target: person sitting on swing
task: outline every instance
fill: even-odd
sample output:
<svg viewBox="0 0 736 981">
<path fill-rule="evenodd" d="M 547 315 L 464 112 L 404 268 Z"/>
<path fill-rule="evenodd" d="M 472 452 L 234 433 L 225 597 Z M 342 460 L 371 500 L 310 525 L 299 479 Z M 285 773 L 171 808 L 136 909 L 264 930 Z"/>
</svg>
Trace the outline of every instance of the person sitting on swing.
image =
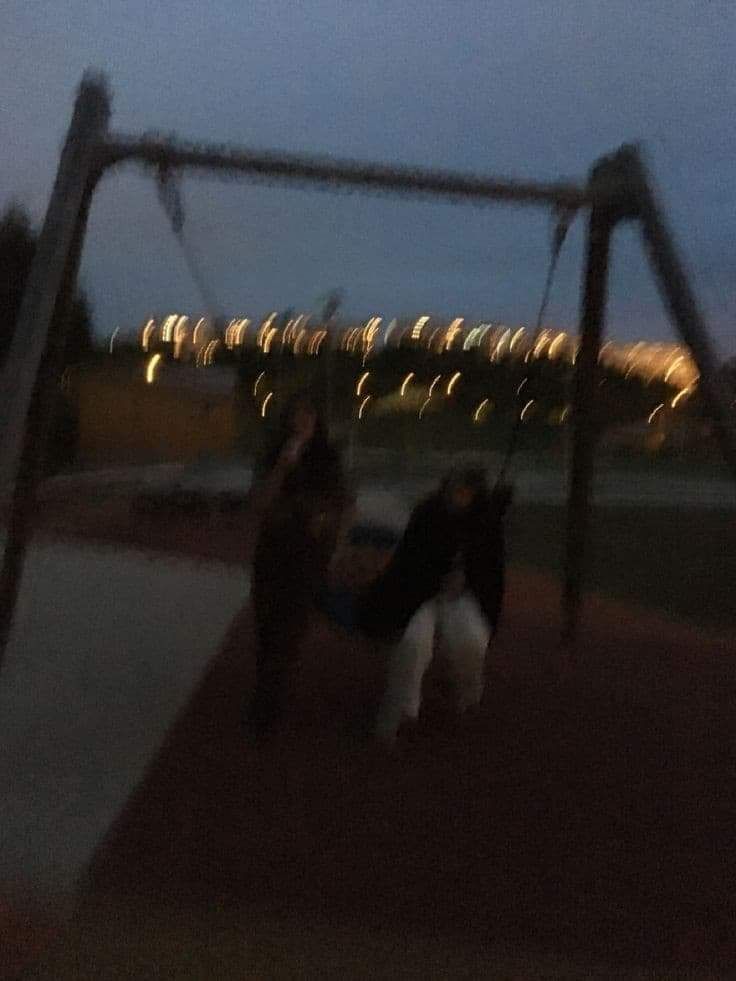
<svg viewBox="0 0 736 981">
<path fill-rule="evenodd" d="M 416 507 L 388 568 L 369 590 L 361 603 L 360 618 L 363 631 L 375 638 L 391 641 L 387 683 L 375 726 L 376 738 L 393 745 L 400 725 L 417 721 L 421 704 L 422 681 L 436 649 L 452 676 L 456 707 L 459 713 L 479 704 L 485 687 L 485 656 L 492 635 L 497 631 L 504 591 L 504 550 L 503 515 L 510 501 L 510 488 L 504 485 L 490 492 L 482 466 L 468 466 L 451 470 L 434 493 Z"/>
</svg>

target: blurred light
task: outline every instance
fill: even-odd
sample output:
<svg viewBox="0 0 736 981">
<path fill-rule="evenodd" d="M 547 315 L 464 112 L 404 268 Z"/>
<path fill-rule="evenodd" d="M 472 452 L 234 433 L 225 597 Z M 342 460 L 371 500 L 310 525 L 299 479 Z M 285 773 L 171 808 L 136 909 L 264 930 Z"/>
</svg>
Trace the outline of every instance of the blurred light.
<svg viewBox="0 0 736 981">
<path fill-rule="evenodd" d="M 300 314 L 292 320 L 291 331 L 290 338 L 296 336 L 298 331 L 301 327 L 302 323 L 305 319 L 305 314 Z"/>
<path fill-rule="evenodd" d="M 540 356 L 544 346 L 548 342 L 549 332 L 547 329 L 543 329 L 533 349 L 532 355 L 535 359 Z"/>
<path fill-rule="evenodd" d="M 516 330 L 511 339 L 509 345 L 509 353 L 513 352 L 513 350 L 516 344 L 521 338 L 525 331 L 525 327 L 522 326 Z"/>
<path fill-rule="evenodd" d="M 639 350 L 645 345 L 645 342 L 639 341 L 633 345 L 628 354 L 626 360 L 626 364 L 630 361 L 633 363 Z"/>
<path fill-rule="evenodd" d="M 160 353 L 156 353 L 148 361 L 146 369 L 146 380 L 148 384 L 152 384 L 154 382 L 157 369 L 162 359 L 162 355 Z"/>
<path fill-rule="evenodd" d="M 372 396 L 367 394 L 363 400 L 359 408 L 358 415 L 358 420 L 361 420 L 363 415 L 364 410 L 367 404 L 370 400 Z"/>
<path fill-rule="evenodd" d="M 461 376 L 461 372 L 457 371 L 452 377 L 448 383 L 447 390 L 447 396 L 451 396 L 455 387 Z"/>
<path fill-rule="evenodd" d="M 364 329 L 363 351 L 364 351 L 363 363 L 364 363 L 374 347 L 374 340 L 382 321 L 382 317 L 374 316 L 367 323 Z"/>
<path fill-rule="evenodd" d="M 671 407 L 674 409 L 681 400 L 685 397 L 692 393 L 692 388 L 686 387 L 679 392 L 671 401 Z"/>
<path fill-rule="evenodd" d="M 265 418 L 268 405 L 271 400 L 273 396 L 273 391 L 269 391 L 264 400 L 261 407 L 261 417 Z"/>
<path fill-rule="evenodd" d="M 479 422 L 481 414 L 484 408 L 488 406 L 490 402 L 490 398 L 485 398 L 477 407 L 474 413 L 474 422 Z"/>
<path fill-rule="evenodd" d="M 315 356 L 319 354 L 319 350 L 323 342 L 328 335 L 328 331 L 324 329 L 317 332 L 316 338 L 317 336 L 316 345 L 314 351 Z"/>
<path fill-rule="evenodd" d="M 112 332 L 110 339 L 109 346 L 109 353 L 112 354 L 113 352 L 114 342 L 116 337 L 120 330 L 120 325 Z"/>
<path fill-rule="evenodd" d="M 172 338 L 174 326 L 178 319 L 178 315 L 174 314 L 175 315 L 170 315 L 165 318 L 162 324 L 161 332 L 162 342 L 170 342 Z"/>
<path fill-rule="evenodd" d="M 384 346 L 386 346 L 388 342 L 389 337 L 397 325 L 397 320 L 393 319 L 389 324 L 384 335 Z"/>
<path fill-rule="evenodd" d="M 445 334 L 444 348 L 447 352 L 450 350 L 456 336 L 461 330 L 461 326 L 463 322 L 463 318 L 459 317 L 454 319 L 447 329 L 446 336 Z"/>
<path fill-rule="evenodd" d="M 418 340 L 420 339 L 423 327 L 429 322 L 429 316 L 421 316 L 415 323 L 412 329 L 411 336 L 411 340 Z"/>
<path fill-rule="evenodd" d="M 661 403 L 655 407 L 655 408 L 650 414 L 648 418 L 648 424 L 652 423 L 657 415 L 664 407 L 664 403 Z"/>
<path fill-rule="evenodd" d="M 439 374 L 434 379 L 429 388 L 429 398 L 431 398 L 433 393 L 434 389 L 443 376 Z"/>
<path fill-rule="evenodd" d="M 569 416 L 571 411 L 571 407 L 569 405 L 564 407 L 560 415 L 560 423 L 563 424 Z"/>
<path fill-rule="evenodd" d="M 306 328 L 301 328 L 294 342 L 293 349 L 293 353 L 298 356 L 300 347 L 307 333 Z"/>
<path fill-rule="evenodd" d="M 680 364 L 684 363 L 685 359 L 684 355 L 679 355 L 672 363 L 666 372 L 664 376 L 664 382 L 668 383 L 671 376 L 676 369 Z"/>
<path fill-rule="evenodd" d="M 499 339 L 496 344 L 492 354 L 492 360 L 497 360 L 501 353 L 504 344 L 509 338 L 511 334 L 511 329 L 506 327 L 503 331 Z"/>
<path fill-rule="evenodd" d="M 236 346 L 242 345 L 244 338 L 245 331 L 250 322 L 247 318 L 233 318 L 230 322 L 225 332 L 224 338 L 226 347 L 231 350 Z"/>
<path fill-rule="evenodd" d="M 195 326 L 192 339 L 192 343 L 196 346 L 198 339 L 198 334 L 206 323 L 205 318 L 200 318 Z"/>
<path fill-rule="evenodd" d="M 431 334 L 427 343 L 427 350 L 431 352 L 432 345 L 436 336 L 442 329 L 440 326 L 437 326 Z"/>
<path fill-rule="evenodd" d="M 270 329 L 263 342 L 263 352 L 266 354 L 270 353 L 272 343 L 274 339 L 278 333 L 278 328 L 274 327 Z"/>
<path fill-rule="evenodd" d="M 361 396 L 363 386 L 370 374 L 370 371 L 365 371 L 358 381 L 355 392 L 356 396 Z"/>
<path fill-rule="evenodd" d="M 257 394 L 258 388 L 261 381 L 264 377 L 266 373 L 265 371 L 261 371 L 256 380 L 253 389 L 253 396 L 255 397 Z"/>
<path fill-rule="evenodd" d="M 404 397 L 406 390 L 408 385 L 415 376 L 415 372 L 409 372 L 403 381 L 400 389 L 400 393 L 401 397 Z"/>
<path fill-rule="evenodd" d="M 597 362 L 602 363 L 604 354 L 606 350 L 612 346 L 613 341 L 606 341 L 599 350 Z"/>
<path fill-rule="evenodd" d="M 534 404 L 535 399 L 530 399 L 526 404 L 522 410 L 519 417 L 521 422 L 523 422 L 528 414 L 529 411 Z"/>
<path fill-rule="evenodd" d="M 427 406 L 430 404 L 432 396 L 430 395 L 424 402 L 420 408 L 418 416 L 420 420 L 421 419 Z"/>
<path fill-rule="evenodd" d="M 179 317 L 175 326 L 173 335 L 174 345 L 174 358 L 177 359 L 180 357 L 184 341 L 186 338 L 188 323 L 188 317 L 184 316 Z"/>
<path fill-rule="evenodd" d="M 212 339 L 207 345 L 204 351 L 202 363 L 204 366 L 211 365 L 214 359 L 214 353 L 220 342 L 219 339 Z"/>
<path fill-rule="evenodd" d="M 521 382 L 517 388 L 516 393 L 517 396 L 519 396 L 523 388 L 526 384 L 528 381 L 528 377 L 525 377 Z"/>
<path fill-rule="evenodd" d="M 356 344 L 360 337 L 361 328 L 355 327 L 349 332 L 346 348 L 349 353 L 353 353 Z"/>
<path fill-rule="evenodd" d="M 475 340 L 480 334 L 480 327 L 476 326 L 470 330 L 463 344 L 463 351 L 469 351 L 472 347 Z"/>
<path fill-rule="evenodd" d="M 274 311 L 265 319 L 260 328 L 257 337 L 257 344 L 259 347 L 263 347 L 264 339 L 270 330 L 273 322 L 277 315 L 277 311 Z"/>
<path fill-rule="evenodd" d="M 555 358 L 555 353 L 561 346 L 564 342 L 567 335 L 562 331 L 551 343 L 548 350 L 548 359 L 551 360 Z"/>
<path fill-rule="evenodd" d="M 145 352 L 149 350 L 150 337 L 156 326 L 154 319 L 149 319 L 143 330 L 142 337 L 142 348 Z"/>
<path fill-rule="evenodd" d="M 245 333 L 251 321 L 247 318 L 243 318 L 238 323 L 235 336 L 235 345 L 242 346 L 244 342 Z"/>
</svg>

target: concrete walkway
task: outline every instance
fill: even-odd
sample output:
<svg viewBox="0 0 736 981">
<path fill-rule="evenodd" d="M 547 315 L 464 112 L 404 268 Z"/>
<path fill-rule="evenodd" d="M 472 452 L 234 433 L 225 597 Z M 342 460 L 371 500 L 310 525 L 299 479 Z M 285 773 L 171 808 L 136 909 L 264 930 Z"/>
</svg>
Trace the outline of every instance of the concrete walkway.
<svg viewBox="0 0 736 981">
<path fill-rule="evenodd" d="M 247 574 L 225 566 L 146 557 L 130 552 L 57 545 L 36 545 L 28 556 L 13 635 L 0 678 L 0 716 L 4 722 L 0 750 L 0 898 L 11 904 L 49 900 L 60 909 L 74 899 L 79 875 L 158 749 L 180 710 L 187 704 L 234 614 L 248 593 Z"/>
</svg>

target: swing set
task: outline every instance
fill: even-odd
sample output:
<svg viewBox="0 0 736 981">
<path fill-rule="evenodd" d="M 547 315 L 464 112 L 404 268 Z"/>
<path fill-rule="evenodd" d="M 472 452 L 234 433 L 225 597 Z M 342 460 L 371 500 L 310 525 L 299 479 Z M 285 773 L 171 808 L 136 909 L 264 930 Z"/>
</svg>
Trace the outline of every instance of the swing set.
<svg viewBox="0 0 736 981">
<path fill-rule="evenodd" d="M 736 478 L 736 440 L 729 406 L 718 380 L 715 359 L 702 316 L 637 146 L 627 145 L 595 162 L 585 183 L 519 181 L 457 173 L 189 143 L 172 138 L 122 135 L 109 130 L 111 99 L 105 76 L 88 71 L 82 79 L 2 378 L 0 400 L 3 414 L 0 483 L 8 497 L 7 529 L 0 580 L 0 660 L 9 637 L 36 500 L 40 466 L 52 416 L 54 392 L 59 379 L 68 312 L 77 277 L 91 201 L 100 178 L 108 169 L 130 162 L 152 169 L 158 180 L 161 197 L 192 274 L 206 302 L 212 301 L 182 234 L 183 210 L 171 175 L 194 170 L 260 181 L 407 195 L 480 205 L 503 203 L 547 208 L 558 216 L 550 265 L 538 318 L 541 324 L 559 251 L 572 218 L 581 210 L 587 213 L 586 255 L 580 317 L 580 347 L 576 362 L 572 401 L 573 442 L 569 478 L 563 600 L 563 640 L 573 642 L 579 623 L 586 543 L 588 538 L 596 433 L 592 410 L 598 389 L 599 357 L 603 335 L 612 232 L 622 222 L 638 222 L 657 284 L 677 333 L 690 350 L 699 373 L 702 398 L 727 464 Z M 508 456 L 516 443 L 513 434 Z"/>
</svg>

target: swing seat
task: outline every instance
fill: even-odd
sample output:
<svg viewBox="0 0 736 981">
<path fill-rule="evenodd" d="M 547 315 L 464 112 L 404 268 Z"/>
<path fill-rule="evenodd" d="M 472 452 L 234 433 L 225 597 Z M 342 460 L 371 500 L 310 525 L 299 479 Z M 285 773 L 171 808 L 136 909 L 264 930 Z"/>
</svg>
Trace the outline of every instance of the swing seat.
<svg viewBox="0 0 736 981">
<path fill-rule="evenodd" d="M 386 525 L 371 522 L 355 524 L 348 536 L 348 553 L 345 559 L 343 573 L 338 572 L 333 582 L 329 583 L 318 600 L 318 609 L 334 624 L 349 632 L 357 632 L 357 609 L 359 597 L 380 574 L 388 561 L 401 536 L 397 530 Z"/>
</svg>

